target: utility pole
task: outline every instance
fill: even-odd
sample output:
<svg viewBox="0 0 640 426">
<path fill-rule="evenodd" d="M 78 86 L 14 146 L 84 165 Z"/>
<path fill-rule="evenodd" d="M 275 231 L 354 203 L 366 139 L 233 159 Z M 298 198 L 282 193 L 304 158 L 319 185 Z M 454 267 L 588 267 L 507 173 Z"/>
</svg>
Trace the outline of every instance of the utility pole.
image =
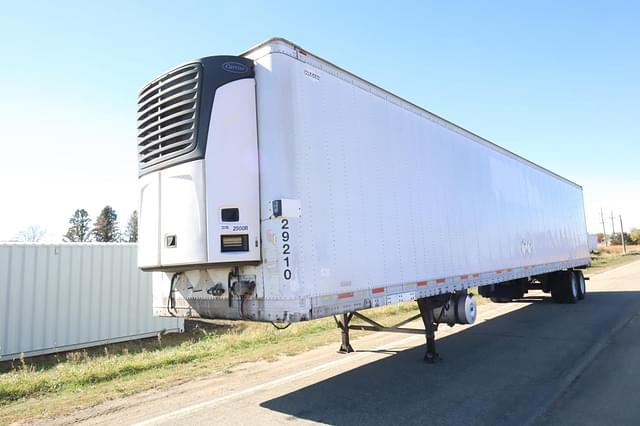
<svg viewBox="0 0 640 426">
<path fill-rule="evenodd" d="M 607 236 L 606 233 L 605 222 L 602 207 L 600 210 L 600 218 L 602 223 L 603 229 L 603 237 L 605 245 L 606 246 L 608 246 Z"/>
<path fill-rule="evenodd" d="M 614 233 L 615 235 L 615 231 L 614 216 L 612 211 L 610 215 L 610 216 L 612 227 L 612 231 L 611 236 L 613 237 Z"/>
<path fill-rule="evenodd" d="M 627 254 L 626 245 L 624 237 L 624 233 L 622 221 L 621 215 L 619 215 L 620 225 L 621 232 L 621 236 L 623 248 L 623 253 L 626 254 Z"/>
</svg>

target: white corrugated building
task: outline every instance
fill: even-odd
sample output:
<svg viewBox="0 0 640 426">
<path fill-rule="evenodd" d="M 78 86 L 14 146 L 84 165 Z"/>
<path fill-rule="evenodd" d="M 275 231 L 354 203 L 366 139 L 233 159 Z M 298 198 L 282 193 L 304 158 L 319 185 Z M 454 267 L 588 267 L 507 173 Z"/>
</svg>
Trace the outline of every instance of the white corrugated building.
<svg viewBox="0 0 640 426">
<path fill-rule="evenodd" d="M 71 243 L 51 244 L 29 243 L 0 243 L 0 360 L 37 355 L 152 336 L 160 332 L 182 331 L 183 320 L 175 318 L 157 318 L 152 316 L 152 284 L 151 273 L 140 272 L 137 267 L 137 245 L 114 243 Z"/>
</svg>

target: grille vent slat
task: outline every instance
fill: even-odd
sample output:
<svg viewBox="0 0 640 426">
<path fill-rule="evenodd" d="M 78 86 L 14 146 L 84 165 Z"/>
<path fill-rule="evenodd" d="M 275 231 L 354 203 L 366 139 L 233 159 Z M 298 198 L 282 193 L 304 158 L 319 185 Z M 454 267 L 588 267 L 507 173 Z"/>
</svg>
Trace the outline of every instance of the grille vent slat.
<svg viewBox="0 0 640 426">
<path fill-rule="evenodd" d="M 186 130 L 186 126 L 191 127 L 193 121 L 191 118 L 177 122 L 163 125 L 161 124 L 156 126 L 156 130 L 143 137 L 139 138 L 139 142 L 138 144 L 140 147 L 148 145 L 151 141 L 158 140 L 160 144 L 164 138 L 171 135 L 171 134 L 182 130 Z"/>
<path fill-rule="evenodd" d="M 198 71 L 191 68 L 177 74 L 171 73 L 165 77 L 165 80 L 163 81 L 163 85 L 172 85 L 175 80 L 188 76 L 192 76 L 189 78 L 194 78 Z M 156 82 L 150 84 L 147 88 L 143 89 L 139 97 L 139 103 L 143 103 L 150 99 L 150 97 L 158 93 L 158 86 Z"/>
<path fill-rule="evenodd" d="M 175 85 L 168 87 L 164 90 L 156 94 L 152 97 L 145 101 L 139 108 L 139 112 L 147 110 L 157 104 L 162 104 L 164 100 L 165 100 L 176 95 L 183 94 L 189 90 L 195 90 L 197 82 L 194 78 L 193 80 L 183 81 L 178 81 Z"/>
<path fill-rule="evenodd" d="M 186 90 L 182 92 L 177 93 L 167 98 L 162 99 L 159 103 L 154 104 L 149 107 L 141 112 L 138 116 L 138 120 L 143 120 L 150 116 L 154 113 L 160 111 L 166 111 L 168 107 L 173 105 L 178 102 L 188 99 L 192 100 L 197 92 L 197 87 L 195 88 Z"/>
<path fill-rule="evenodd" d="M 201 84 L 201 68 L 199 64 L 189 64 L 172 71 L 156 79 L 141 90 L 138 99 L 138 156 L 139 166 L 141 170 L 169 160 L 192 151 L 195 147 L 199 88 Z"/>
<path fill-rule="evenodd" d="M 156 79 L 143 88 L 140 93 L 139 99 L 142 101 L 152 92 L 155 92 L 158 87 L 159 83 L 164 84 L 170 84 L 177 78 L 181 76 L 186 74 L 193 73 L 198 64 L 191 64 L 169 72 L 162 76 Z"/>
<path fill-rule="evenodd" d="M 167 114 L 175 115 L 176 114 L 181 114 L 185 113 L 184 111 L 188 110 L 193 106 L 185 106 L 189 104 L 195 103 L 195 99 L 189 99 L 187 100 L 175 103 L 171 108 L 168 108 L 162 111 L 157 111 L 155 114 L 148 116 L 143 120 L 139 120 L 138 130 L 149 127 L 149 124 L 156 125 L 158 124 L 151 121 L 157 121 L 159 115 L 160 121 L 167 117 Z"/>
<path fill-rule="evenodd" d="M 140 155 L 147 156 L 151 154 L 156 151 L 161 152 L 164 150 L 162 148 L 175 143 L 180 143 L 188 141 L 191 131 L 191 129 L 185 129 L 172 134 L 170 138 L 166 138 L 163 142 L 154 141 L 148 145 L 144 146 L 140 146 L 138 151 Z"/>
</svg>

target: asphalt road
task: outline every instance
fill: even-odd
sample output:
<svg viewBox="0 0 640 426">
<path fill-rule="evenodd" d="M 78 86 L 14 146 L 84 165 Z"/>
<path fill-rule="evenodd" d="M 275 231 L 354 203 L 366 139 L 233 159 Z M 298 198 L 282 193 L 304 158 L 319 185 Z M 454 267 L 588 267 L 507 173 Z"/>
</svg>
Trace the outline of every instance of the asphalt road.
<svg viewBox="0 0 640 426">
<path fill-rule="evenodd" d="M 431 366 L 422 362 L 424 337 L 420 336 L 378 333 L 353 341 L 357 352 L 349 355 L 335 354 L 340 335 L 336 332 L 336 344 L 272 362 L 245 364 L 231 371 L 177 386 L 169 391 L 153 391 L 107 403 L 54 421 L 59 424 L 80 422 L 88 424 L 242 424 L 280 424 L 284 422 L 315 422 L 340 425 L 424 424 L 437 425 L 588 424 L 640 424 L 640 261 L 593 277 L 587 284 L 587 299 L 575 305 L 554 305 L 546 295 L 536 292 L 522 302 L 480 305 L 478 322 L 473 326 L 444 327 L 438 333 L 438 349 L 444 361 Z"/>
</svg>

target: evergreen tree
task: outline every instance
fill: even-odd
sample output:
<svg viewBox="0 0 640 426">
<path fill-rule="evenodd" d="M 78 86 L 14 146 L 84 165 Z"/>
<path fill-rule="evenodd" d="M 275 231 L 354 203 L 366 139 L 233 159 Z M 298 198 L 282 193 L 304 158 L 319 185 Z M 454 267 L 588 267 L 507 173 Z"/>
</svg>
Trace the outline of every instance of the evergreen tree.
<svg viewBox="0 0 640 426">
<path fill-rule="evenodd" d="M 126 241 L 131 242 L 138 242 L 138 213 L 135 209 L 130 216 L 128 222 L 127 227 L 125 233 L 125 237 Z"/>
<path fill-rule="evenodd" d="M 94 228 L 92 232 L 96 242 L 116 242 L 120 241 L 120 235 L 116 212 L 112 207 L 107 205 L 102 210 L 95 222 Z"/>
<path fill-rule="evenodd" d="M 72 242 L 85 242 L 90 240 L 91 232 L 90 228 L 91 220 L 86 210 L 82 209 L 77 209 L 69 220 L 69 224 L 71 225 L 66 233 L 63 237 L 65 241 Z"/>
</svg>

